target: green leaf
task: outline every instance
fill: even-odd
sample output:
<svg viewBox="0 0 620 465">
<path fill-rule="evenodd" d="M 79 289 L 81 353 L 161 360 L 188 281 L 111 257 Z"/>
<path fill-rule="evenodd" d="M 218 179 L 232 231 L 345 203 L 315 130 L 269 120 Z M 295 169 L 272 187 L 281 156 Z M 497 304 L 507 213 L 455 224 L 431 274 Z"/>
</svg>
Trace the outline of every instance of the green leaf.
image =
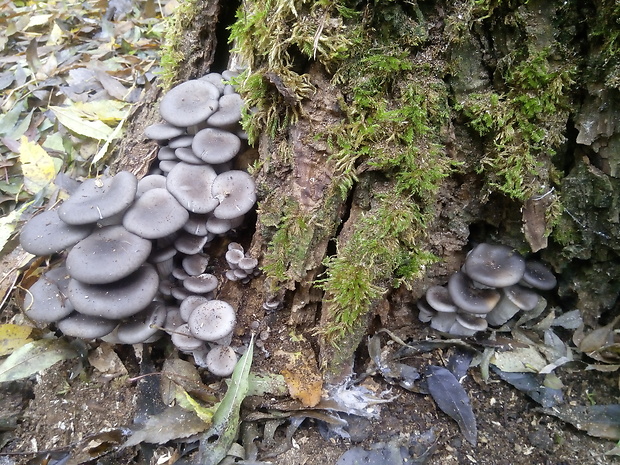
<svg viewBox="0 0 620 465">
<path fill-rule="evenodd" d="M 78 353 L 65 341 L 61 339 L 42 339 L 27 344 L 21 347 L 11 354 L 0 366 L 0 382 L 12 381 L 25 378 L 48 368 L 60 361 L 77 357 Z"/>
<path fill-rule="evenodd" d="M 249 390 L 249 377 L 253 354 L 253 337 L 246 352 L 237 363 L 233 372 L 230 385 L 218 408 L 213 416 L 213 423 L 210 429 L 201 436 L 199 449 L 200 453 L 199 464 L 204 465 L 217 465 L 227 454 L 237 434 L 240 421 L 240 407 Z"/>
</svg>

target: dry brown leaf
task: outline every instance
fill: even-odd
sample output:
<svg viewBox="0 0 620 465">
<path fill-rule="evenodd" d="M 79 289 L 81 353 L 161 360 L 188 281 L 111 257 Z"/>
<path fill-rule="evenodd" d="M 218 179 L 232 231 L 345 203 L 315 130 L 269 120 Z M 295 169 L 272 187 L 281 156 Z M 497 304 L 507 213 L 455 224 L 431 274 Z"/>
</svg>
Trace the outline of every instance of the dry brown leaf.
<svg viewBox="0 0 620 465">
<path fill-rule="evenodd" d="M 314 407 L 320 402 L 322 394 L 323 382 L 322 377 L 317 365 L 313 351 L 307 342 L 303 341 L 299 341 L 297 345 L 301 346 L 299 352 L 286 352 L 282 350 L 277 351 L 274 355 L 286 358 L 285 367 L 281 371 L 289 390 L 291 397 L 298 400 L 306 407 Z"/>
</svg>

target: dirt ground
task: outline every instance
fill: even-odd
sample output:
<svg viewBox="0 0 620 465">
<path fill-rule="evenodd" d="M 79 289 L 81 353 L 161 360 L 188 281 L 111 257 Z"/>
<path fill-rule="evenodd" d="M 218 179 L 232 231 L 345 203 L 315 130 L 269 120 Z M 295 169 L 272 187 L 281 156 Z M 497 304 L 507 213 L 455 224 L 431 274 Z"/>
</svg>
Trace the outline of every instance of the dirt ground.
<svg viewBox="0 0 620 465">
<path fill-rule="evenodd" d="M 417 394 L 387 383 L 378 375 L 366 378 L 362 383 L 378 395 L 394 400 L 381 405 L 379 418 L 349 417 L 349 439 L 326 432 L 325 424 L 315 418 L 306 418 L 292 436 L 289 449 L 275 457 L 269 457 L 273 452 L 287 448 L 285 432 L 289 422 L 283 420 L 267 447 L 265 421 L 251 422 L 258 430 L 258 460 L 281 465 L 318 465 L 335 464 L 344 452 L 356 445 L 369 449 L 390 445 L 414 445 L 419 437 L 433 429 L 435 445 L 429 457 L 397 463 L 460 464 L 595 464 L 620 463 L 619 459 L 604 454 L 615 446 L 613 441 L 594 438 L 555 418 L 541 413 L 537 404 L 492 374 L 490 383 L 483 382 L 478 368 L 470 368 L 462 383 L 471 400 L 478 427 L 478 444 L 474 447 L 464 439 L 455 422 L 437 408 L 429 395 Z M 136 376 L 160 371 L 167 346 L 164 339 L 149 348 L 124 346 L 114 348 L 127 373 L 103 373 L 79 359 L 63 361 L 30 380 L 1 384 L 0 416 L 2 423 L 0 465 L 77 463 L 102 464 L 139 463 L 172 464 L 179 451 L 196 449 L 187 444 L 142 445 L 125 449 L 117 447 L 127 438 L 127 428 L 147 410 L 149 401 L 158 402 L 157 396 L 144 387 L 158 380 L 158 376 L 148 376 L 134 381 Z M 574 405 L 618 403 L 617 373 L 575 372 L 559 368 L 558 373 L 564 385 L 563 392 L 568 403 Z M 287 313 L 281 310 L 263 350 L 255 350 L 254 370 L 273 370 L 273 358 L 266 355 L 276 347 L 286 345 L 288 331 L 283 323 Z M 398 334 L 412 340 L 423 340 L 431 334 L 411 313 L 403 310 L 393 322 L 399 321 Z M 451 356 L 451 348 L 423 353 L 406 361 L 417 369 L 430 364 L 442 364 Z M 268 397 L 261 399 L 247 399 L 241 417 L 262 411 L 279 400 Z M 370 360 L 362 347 L 356 365 L 356 373 L 364 373 Z M 191 453 L 175 463 L 191 463 Z M 73 459 L 67 460 L 67 448 L 73 451 Z M 93 345 L 90 349 L 91 361 L 95 350 Z M 423 444 L 417 451 L 426 451 L 427 447 Z M 225 386 L 216 384 L 222 394 Z M 205 375 L 204 382 L 214 382 Z M 394 463 L 369 461 L 364 463 Z"/>
</svg>

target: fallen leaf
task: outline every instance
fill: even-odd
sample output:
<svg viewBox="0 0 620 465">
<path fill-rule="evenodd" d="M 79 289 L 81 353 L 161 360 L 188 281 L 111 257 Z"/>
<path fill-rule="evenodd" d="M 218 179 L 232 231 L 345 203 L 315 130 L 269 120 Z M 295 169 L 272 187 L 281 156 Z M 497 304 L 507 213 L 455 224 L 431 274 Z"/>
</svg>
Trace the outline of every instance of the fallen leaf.
<svg viewBox="0 0 620 465">
<path fill-rule="evenodd" d="M 510 351 L 496 352 L 490 361 L 504 372 L 533 372 L 537 373 L 547 365 L 547 361 L 534 346 L 516 348 Z"/>
<path fill-rule="evenodd" d="M 566 404 L 548 408 L 539 409 L 545 413 L 551 415 L 571 424 L 579 430 L 586 431 L 589 435 L 597 437 L 615 440 L 620 440 L 620 404 L 600 405 L 574 406 Z"/>
<path fill-rule="evenodd" d="M 35 195 L 42 191 L 46 191 L 49 195 L 53 181 L 60 169 L 60 161 L 49 156 L 45 150 L 41 146 L 36 143 L 28 141 L 26 137 L 22 135 L 20 143 L 20 151 L 19 155 L 22 166 L 22 170 L 24 177 L 24 187 L 30 193 Z"/>
<path fill-rule="evenodd" d="M 549 388 L 544 385 L 544 377 L 541 381 L 541 376 L 532 373 L 504 372 L 500 370 L 496 367 L 492 366 L 493 371 L 502 379 L 527 395 L 532 399 L 544 407 L 553 407 L 563 402 L 563 395 L 561 390 Z"/>
<path fill-rule="evenodd" d="M 204 431 L 209 425 L 200 419 L 194 412 L 185 410 L 179 406 L 174 406 L 166 409 L 160 414 L 150 416 L 146 421 L 142 428 L 134 432 L 132 436 L 123 444 L 124 448 L 136 445 L 144 442 L 158 444 L 163 444 L 169 441 L 188 437 Z"/>
<path fill-rule="evenodd" d="M 193 398 L 208 402 L 216 402 L 217 400 L 213 394 L 213 390 L 207 387 L 202 381 L 198 372 L 197 368 L 194 364 L 178 358 L 168 358 L 164 363 L 162 370 L 162 377 L 160 385 L 160 392 L 162 397 L 162 401 L 167 405 L 172 405 L 173 402 L 185 399 L 185 394 L 190 394 Z"/>
<path fill-rule="evenodd" d="M 467 441 L 475 446 L 477 442 L 477 430 L 476 419 L 471 406 L 469 398 L 466 392 L 452 373 L 445 368 L 437 366 L 428 366 L 426 370 L 426 380 L 428 387 L 430 393 L 438 407 L 445 413 L 457 422 L 461 432 Z"/>
<path fill-rule="evenodd" d="M 199 452 L 201 465 L 217 465 L 225 457 L 237 434 L 240 422 L 240 407 L 248 392 L 248 379 L 252 363 L 254 342 L 252 337 L 247 351 L 238 361 L 233 372 L 228 390 L 218 407 L 213 417 L 213 423 L 210 429 L 202 435 L 200 439 Z"/>
<path fill-rule="evenodd" d="M 11 354 L 0 366 L 0 382 L 12 381 L 25 378 L 44 370 L 50 367 L 59 361 L 77 357 L 78 355 L 75 349 L 62 339 L 42 339 L 27 344 L 21 347 Z"/>
<path fill-rule="evenodd" d="M 276 351 L 275 356 L 286 358 L 285 366 L 280 372 L 283 376 L 286 382 L 291 397 L 298 400 L 306 407 L 314 407 L 320 402 L 322 393 L 323 381 L 316 362 L 314 353 L 311 348 L 308 341 L 296 341 L 299 351 L 297 352 L 288 352 L 280 350 Z"/>
<path fill-rule="evenodd" d="M 26 344 L 34 340 L 30 337 L 34 328 L 26 326 L 11 324 L 0 325 L 0 356 L 7 355 Z"/>
<path fill-rule="evenodd" d="M 115 378 L 120 376 L 127 375 L 128 371 L 110 344 L 106 343 L 102 343 L 88 355 L 88 360 L 90 364 L 109 379 Z"/>
<path fill-rule="evenodd" d="M 98 120 L 91 121 L 79 113 L 75 108 L 69 107 L 50 106 L 49 108 L 63 125 L 72 132 L 96 140 L 107 140 L 112 133 L 113 129 L 108 126 L 104 123 Z"/>
</svg>

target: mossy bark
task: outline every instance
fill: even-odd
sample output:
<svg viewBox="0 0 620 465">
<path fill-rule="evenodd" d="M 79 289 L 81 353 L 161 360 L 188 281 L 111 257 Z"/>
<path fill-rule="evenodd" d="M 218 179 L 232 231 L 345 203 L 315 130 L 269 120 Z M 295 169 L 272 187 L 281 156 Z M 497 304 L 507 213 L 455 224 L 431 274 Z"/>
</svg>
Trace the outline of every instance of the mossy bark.
<svg viewBox="0 0 620 465">
<path fill-rule="evenodd" d="M 468 243 L 482 241 L 505 243 L 550 262 L 560 278 L 558 304 L 565 310 L 581 308 L 589 325 L 618 313 L 620 232 L 620 147 L 617 130 L 620 71 L 617 47 L 619 8 L 611 1 L 459 1 L 397 2 L 245 0 L 231 31 L 238 54 L 248 67 L 239 90 L 253 108 L 245 123 L 259 150 L 254 169 L 259 195 L 256 229 L 252 229 L 251 252 L 260 258 L 264 273 L 245 291 L 228 284 L 223 290 L 239 307 L 243 324 L 270 318 L 262 303 L 279 303 L 280 320 L 313 342 L 327 383 L 341 383 L 352 372 L 354 352 L 373 321 L 384 322 L 396 305 L 412 305 L 428 285 L 442 282 L 459 267 Z M 180 69 L 180 81 L 211 69 L 212 53 L 195 60 L 196 47 L 183 48 L 185 62 L 199 65 Z M 211 45 L 215 40 L 214 15 L 189 23 L 187 36 Z M 196 10 L 218 11 L 214 1 L 196 2 Z M 133 167 L 130 153 L 122 153 L 122 163 Z M 128 137 L 135 141 L 143 136 L 135 130 Z"/>
</svg>

